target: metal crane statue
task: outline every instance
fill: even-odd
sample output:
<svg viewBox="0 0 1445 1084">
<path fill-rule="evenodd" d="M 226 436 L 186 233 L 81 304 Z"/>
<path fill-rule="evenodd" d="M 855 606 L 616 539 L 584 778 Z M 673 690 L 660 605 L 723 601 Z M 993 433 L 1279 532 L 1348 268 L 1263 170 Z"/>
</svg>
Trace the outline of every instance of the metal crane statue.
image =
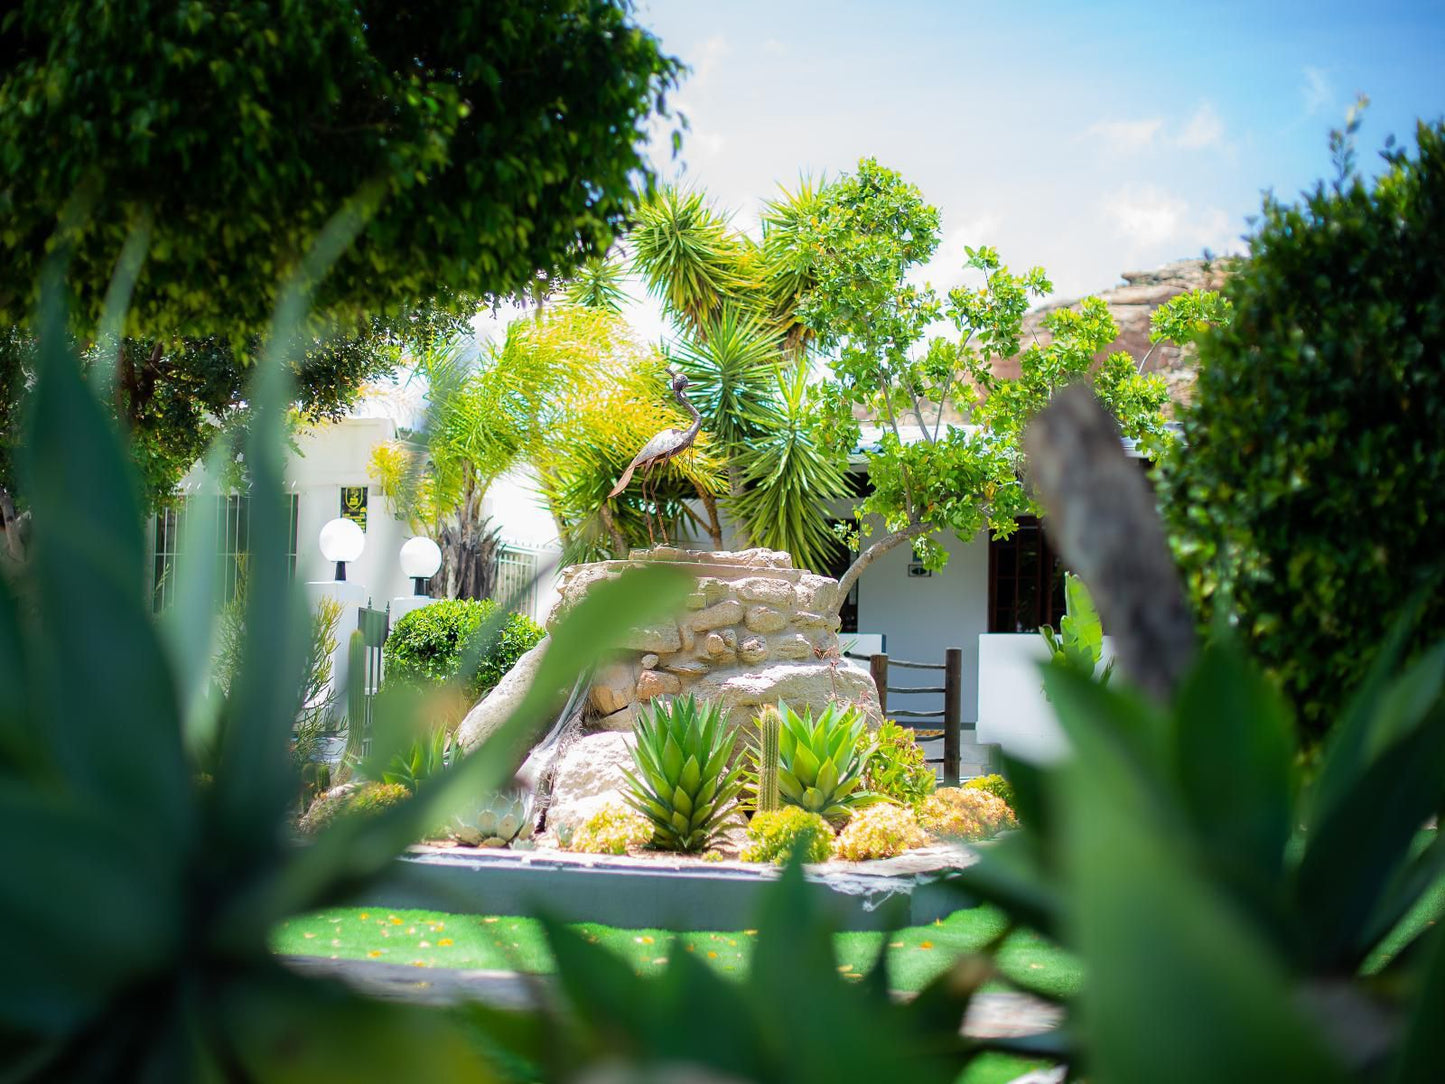
<svg viewBox="0 0 1445 1084">
<path fill-rule="evenodd" d="M 692 446 L 701 428 L 701 415 L 684 394 L 689 382 L 686 375 L 669 367 L 667 371 L 671 377 L 671 388 L 675 399 L 692 416 L 692 423 L 687 429 L 667 428 L 653 436 L 631 461 L 608 496 L 609 499 L 616 497 L 625 489 L 638 469 L 642 470 L 642 494 L 645 503 L 648 496 L 648 483 L 655 468 L 680 454 Z M 658 523 L 666 541 L 666 533 L 659 514 Z M 648 521 L 650 540 L 652 536 L 651 516 Z M 656 498 L 655 489 L 652 498 L 655 506 Z"/>
</svg>

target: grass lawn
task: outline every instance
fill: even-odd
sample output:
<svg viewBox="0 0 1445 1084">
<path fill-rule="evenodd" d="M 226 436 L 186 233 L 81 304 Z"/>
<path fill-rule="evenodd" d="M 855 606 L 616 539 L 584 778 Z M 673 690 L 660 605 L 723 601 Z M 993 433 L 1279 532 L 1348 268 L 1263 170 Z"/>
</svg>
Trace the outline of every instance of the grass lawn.
<svg viewBox="0 0 1445 1084">
<path fill-rule="evenodd" d="M 556 968 L 539 924 L 531 919 L 378 908 L 345 908 L 320 911 L 286 921 L 273 934 L 273 948 L 280 953 L 354 959 L 374 959 L 423 967 L 476 968 L 549 974 Z M 978 950 L 998 935 L 1006 925 L 1001 913 L 987 906 L 960 911 L 929 926 L 905 928 L 887 937 L 891 988 L 901 991 L 918 991 L 962 953 Z M 575 928 L 627 959 L 641 975 L 658 975 L 673 952 L 693 952 L 723 973 L 741 974 L 749 967 L 756 931 L 674 933 L 656 929 L 622 929 L 583 923 Z M 1079 964 L 1068 953 L 1031 933 L 1019 931 L 1005 940 L 996 958 L 1003 973 L 1034 988 L 1062 995 L 1078 991 L 1081 975 Z M 978 1059 L 959 1079 L 959 1084 L 1004 1084 L 1048 1062 L 990 1053 Z M 836 934 L 835 947 L 843 974 L 861 975 L 876 959 L 886 940 L 880 932 Z"/>
<path fill-rule="evenodd" d="M 555 966 L 538 922 L 530 919 L 377 908 L 343 908 L 320 911 L 283 922 L 273 936 L 273 947 L 279 953 L 386 961 L 424 967 L 478 968 L 550 974 Z M 961 953 L 979 949 L 1005 928 L 1000 911 L 979 907 L 957 912 L 933 925 L 901 929 L 887 938 L 891 988 L 902 991 L 918 991 Z M 652 929 L 622 929 L 583 923 L 576 929 L 627 959 L 643 975 L 660 973 L 672 952 L 693 952 L 724 973 L 743 973 L 749 964 L 756 931 L 675 933 Z M 1031 933 L 1019 931 L 1005 940 L 997 958 L 1002 972 L 1017 981 L 1053 993 L 1065 994 L 1078 990 L 1080 967 L 1069 954 Z M 841 933 L 835 939 L 839 965 L 845 974 L 862 974 L 876 959 L 885 939 L 881 932 Z"/>
</svg>

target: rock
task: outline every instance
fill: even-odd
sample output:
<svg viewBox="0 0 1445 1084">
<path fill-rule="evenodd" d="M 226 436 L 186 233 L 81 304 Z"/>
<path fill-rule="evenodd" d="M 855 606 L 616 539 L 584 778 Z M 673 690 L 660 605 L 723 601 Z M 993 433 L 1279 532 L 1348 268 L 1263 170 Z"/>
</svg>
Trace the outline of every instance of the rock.
<svg viewBox="0 0 1445 1084">
<path fill-rule="evenodd" d="M 510 718 L 530 689 L 551 641 L 546 637 L 521 656 L 513 667 L 486 696 L 469 711 L 457 728 L 456 739 L 464 751 L 470 752 L 485 741 Z M 553 724 L 557 713 L 564 706 L 569 688 L 554 689 L 547 710 L 538 713 L 533 741 L 540 739 Z"/>
<path fill-rule="evenodd" d="M 619 711 L 633 702 L 636 691 L 636 682 L 633 668 L 627 663 L 612 663 L 598 669 L 593 677 L 589 695 L 592 706 L 603 715 Z"/>
<path fill-rule="evenodd" d="M 749 665 L 755 665 L 767 659 L 768 655 L 768 648 L 766 642 L 759 637 L 751 637 L 741 643 L 738 649 L 738 653 L 742 662 Z"/>
<path fill-rule="evenodd" d="M 708 665 L 698 660 L 685 658 L 679 658 L 665 665 L 665 670 L 682 678 L 696 678 L 708 673 L 712 668 Z"/>
<path fill-rule="evenodd" d="M 585 736 L 572 743 L 559 760 L 553 782 L 550 802 L 546 812 L 547 828 L 554 833 L 561 827 L 576 829 L 610 800 L 619 804 L 628 786 L 623 770 L 634 770 L 631 751 L 636 741 L 632 734 L 609 731 Z"/>
<path fill-rule="evenodd" d="M 829 628 L 836 618 L 807 611 L 797 611 L 792 618 L 792 624 L 799 628 Z"/>
<path fill-rule="evenodd" d="M 687 609 L 694 610 L 699 610 L 703 608 L 708 604 L 705 594 L 700 591 L 696 591 L 685 597 L 684 604 Z"/>
<path fill-rule="evenodd" d="M 646 701 L 658 696 L 678 695 L 681 691 L 681 681 L 676 675 L 649 670 L 642 673 L 638 678 L 636 696 L 638 701 Z"/>
<path fill-rule="evenodd" d="M 680 627 L 682 650 L 691 652 L 694 648 L 696 640 L 696 635 L 690 624 L 685 624 Z"/>
<path fill-rule="evenodd" d="M 655 669 L 660 661 L 658 655 L 654 653 L 649 653 L 643 655 L 640 661 L 641 669 L 646 670 Z"/>
<path fill-rule="evenodd" d="M 693 631 L 700 632 L 737 624 L 743 620 L 744 612 L 742 604 L 736 600 L 726 600 L 711 606 L 695 614 L 689 623 Z"/>
<path fill-rule="evenodd" d="M 682 648 L 682 640 L 677 624 L 646 626 L 629 629 L 622 638 L 620 646 L 643 652 L 663 653 L 677 651 Z"/>
<path fill-rule="evenodd" d="M 774 659 L 787 660 L 798 660 L 812 658 L 814 654 L 814 647 L 812 642 L 805 636 L 797 634 L 769 638 L 769 656 Z"/>
<path fill-rule="evenodd" d="M 716 632 L 710 632 L 703 640 L 703 652 L 711 658 L 719 658 L 729 654 L 731 650 L 728 646 L 722 635 Z"/>
<path fill-rule="evenodd" d="M 834 613 L 838 608 L 839 597 L 837 581 L 824 577 L 809 573 L 803 576 L 796 588 L 797 604 L 800 610 L 825 614 Z"/>
<path fill-rule="evenodd" d="M 784 580 L 780 580 L 763 577 L 750 577 L 736 582 L 734 587 L 739 597 L 746 601 L 762 603 L 778 608 L 791 610 L 795 603 L 795 594 L 793 585 Z"/>
<path fill-rule="evenodd" d="M 734 651 L 737 649 L 738 639 L 736 631 L 732 629 L 724 629 L 721 634 L 724 642 L 728 649 Z"/>
<path fill-rule="evenodd" d="M 782 631 L 788 624 L 788 617 L 781 611 L 766 606 L 759 605 L 748 608 L 745 618 L 746 627 L 751 631 L 764 634 Z"/>
<path fill-rule="evenodd" d="M 715 578 L 704 578 L 699 581 L 699 589 L 704 600 L 704 606 L 709 606 L 726 599 L 730 596 L 731 588 L 726 582 Z"/>
<path fill-rule="evenodd" d="M 875 685 L 866 669 L 846 663 L 783 661 L 750 671 L 715 673 L 700 679 L 690 691 L 698 696 L 717 700 L 722 704 L 727 719 L 736 726 L 746 724 L 760 706 L 783 700 L 795 707 L 811 706 L 816 712 L 832 700 L 854 703 L 863 714 L 870 728 L 876 728 L 882 721 Z"/>
<path fill-rule="evenodd" d="M 594 719 L 589 726 L 595 731 L 609 731 L 629 733 L 633 731 L 638 710 L 638 705 L 631 703 L 622 709 Z"/>
</svg>

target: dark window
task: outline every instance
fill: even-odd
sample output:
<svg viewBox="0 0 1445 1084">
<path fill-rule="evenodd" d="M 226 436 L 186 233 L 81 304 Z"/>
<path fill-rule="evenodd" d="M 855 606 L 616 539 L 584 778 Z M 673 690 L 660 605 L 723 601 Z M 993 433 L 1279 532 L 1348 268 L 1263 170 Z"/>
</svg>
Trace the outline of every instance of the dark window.
<svg viewBox="0 0 1445 1084">
<path fill-rule="evenodd" d="M 1037 517 L 1019 517 L 1017 529 L 1006 539 L 991 537 L 989 545 L 989 633 L 1019 633 L 1034 632 L 1044 625 L 1058 626 L 1058 621 L 1065 611 L 1064 570 Z"/>
</svg>

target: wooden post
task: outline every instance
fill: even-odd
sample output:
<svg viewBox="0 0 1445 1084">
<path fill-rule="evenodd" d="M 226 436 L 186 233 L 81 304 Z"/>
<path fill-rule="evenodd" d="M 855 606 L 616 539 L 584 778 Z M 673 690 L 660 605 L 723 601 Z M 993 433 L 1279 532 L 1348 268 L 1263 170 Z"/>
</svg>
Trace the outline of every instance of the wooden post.
<svg viewBox="0 0 1445 1084">
<path fill-rule="evenodd" d="M 870 656 L 870 673 L 877 689 L 881 714 L 887 719 L 888 655 L 880 653 Z"/>
<path fill-rule="evenodd" d="M 944 710 L 944 784 L 957 785 L 960 780 L 961 769 L 960 765 L 962 664 L 962 650 L 958 648 L 948 648 L 945 653 Z"/>
</svg>

